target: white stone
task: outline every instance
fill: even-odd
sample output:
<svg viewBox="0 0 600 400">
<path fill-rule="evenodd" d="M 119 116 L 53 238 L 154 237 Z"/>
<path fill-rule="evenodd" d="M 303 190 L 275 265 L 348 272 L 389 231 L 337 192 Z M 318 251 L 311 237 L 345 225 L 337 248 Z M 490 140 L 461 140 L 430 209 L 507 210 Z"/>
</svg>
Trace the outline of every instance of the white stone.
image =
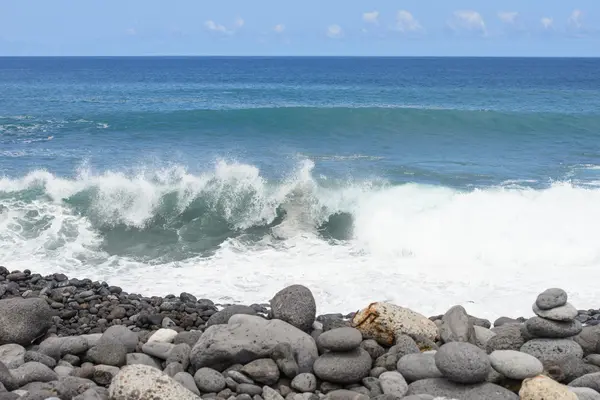
<svg viewBox="0 0 600 400">
<path fill-rule="evenodd" d="M 109 388 L 109 398 L 112 400 L 141 400 L 145 399 L 162 400 L 169 400 L 173 399 L 182 400 L 199 400 L 200 398 L 164 373 L 152 367 L 144 365 L 138 364 L 123 367 L 120 371 L 114 378 Z"/>
<path fill-rule="evenodd" d="M 174 329 L 161 328 L 151 335 L 147 342 L 153 342 L 172 343 L 177 335 L 177 331 L 173 330 Z"/>
</svg>

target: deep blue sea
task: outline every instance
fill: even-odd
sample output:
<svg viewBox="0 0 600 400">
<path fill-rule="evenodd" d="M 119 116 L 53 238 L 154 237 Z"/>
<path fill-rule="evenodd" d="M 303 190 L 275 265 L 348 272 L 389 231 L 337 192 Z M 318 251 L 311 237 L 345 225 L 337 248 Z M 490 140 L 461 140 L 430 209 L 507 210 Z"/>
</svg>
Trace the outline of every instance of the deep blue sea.
<svg viewBox="0 0 600 400">
<path fill-rule="evenodd" d="M 0 263 L 12 268 L 105 279 L 144 293 L 163 294 L 185 290 L 224 301 L 265 301 L 286 283 L 304 283 L 314 290 L 321 308 L 340 311 L 353 310 L 376 298 L 389 300 L 438 313 L 449 304 L 470 302 L 482 314 L 527 309 L 534 295 L 548 286 L 564 286 L 577 298 L 600 303 L 600 296 L 593 282 L 600 272 L 600 59 L 486 58 L 97 58 L 0 58 Z"/>
</svg>

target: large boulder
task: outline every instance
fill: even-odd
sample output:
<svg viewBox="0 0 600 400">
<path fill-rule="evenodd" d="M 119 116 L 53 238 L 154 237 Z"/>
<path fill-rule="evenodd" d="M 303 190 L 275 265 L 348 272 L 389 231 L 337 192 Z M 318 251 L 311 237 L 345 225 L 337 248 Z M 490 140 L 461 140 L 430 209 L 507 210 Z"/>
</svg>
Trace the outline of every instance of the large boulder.
<svg viewBox="0 0 600 400">
<path fill-rule="evenodd" d="M 408 387 L 407 395 L 416 395 L 425 394 L 437 397 L 442 397 L 450 399 L 473 400 L 519 400 L 519 396 L 512 392 L 500 386 L 490 383 L 485 383 L 466 385 L 451 382 L 442 378 L 430 378 L 421 380 L 411 383 Z"/>
<path fill-rule="evenodd" d="M 30 298 L 26 299 L 18 298 L 12 298 L 10 299 L 0 300 L 0 345 L 10 343 L 24 345 L 31 344 L 35 339 L 44 335 L 50 327 L 53 313 L 47 302 L 39 298 Z"/>
<path fill-rule="evenodd" d="M 353 326 L 357 328 L 362 333 L 364 338 L 370 339 L 374 339 L 381 344 L 390 346 L 393 345 L 397 335 L 404 334 L 411 336 L 421 336 L 433 341 L 439 337 L 438 329 L 434 322 L 428 318 L 407 308 L 401 307 L 390 303 L 378 302 L 371 304 L 366 308 L 356 313 L 352 321 Z"/>
<path fill-rule="evenodd" d="M 235 364 L 246 364 L 256 359 L 269 357 L 273 348 L 278 344 L 289 343 L 295 354 L 299 368 L 299 372 L 311 372 L 314 362 L 318 356 L 317 345 L 311 336 L 295 327 L 281 320 L 266 320 L 260 317 L 239 314 L 231 317 L 227 325 L 215 325 L 208 328 L 191 351 L 190 358 L 192 366 L 196 369 L 207 367 L 222 370 Z"/>
<path fill-rule="evenodd" d="M 272 318 L 283 320 L 303 331 L 307 332 L 311 329 L 316 317 L 316 303 L 313 294 L 307 287 L 300 285 L 293 285 L 283 289 L 276 294 L 270 302 L 271 308 L 271 314 Z"/>
<path fill-rule="evenodd" d="M 173 379 L 152 367 L 144 365 L 138 364 L 123 367 L 120 371 L 113 379 L 109 388 L 109 398 L 112 400 L 145 400 L 149 399 L 158 400 L 169 400 L 173 399 L 182 400 L 199 400 L 200 397 L 190 391 Z"/>
</svg>

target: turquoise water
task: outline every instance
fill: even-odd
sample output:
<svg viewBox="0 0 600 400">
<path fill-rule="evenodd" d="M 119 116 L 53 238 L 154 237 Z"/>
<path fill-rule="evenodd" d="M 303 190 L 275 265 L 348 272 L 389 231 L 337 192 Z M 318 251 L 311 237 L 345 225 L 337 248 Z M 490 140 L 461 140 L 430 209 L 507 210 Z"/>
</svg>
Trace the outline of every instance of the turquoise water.
<svg viewBox="0 0 600 400">
<path fill-rule="evenodd" d="M 276 283 L 283 268 L 305 272 L 284 277 L 289 280 L 308 279 L 305 265 L 317 254 L 319 270 L 338 277 L 340 264 L 358 263 L 372 273 L 383 265 L 394 273 L 423 272 L 440 265 L 464 267 L 468 278 L 511 264 L 518 271 L 579 266 L 594 270 L 600 263 L 599 227 L 600 173 L 600 59 L 413 58 L 0 58 L 0 215 L 0 262 L 8 265 L 80 273 L 150 285 L 143 277 L 168 276 L 184 269 L 212 279 L 208 286 L 218 295 L 227 290 L 241 298 L 250 293 L 263 294 L 257 279 L 240 278 L 259 267 Z M 165 278 L 164 290 L 181 285 Z M 332 300 L 342 298 L 323 289 Z"/>
</svg>

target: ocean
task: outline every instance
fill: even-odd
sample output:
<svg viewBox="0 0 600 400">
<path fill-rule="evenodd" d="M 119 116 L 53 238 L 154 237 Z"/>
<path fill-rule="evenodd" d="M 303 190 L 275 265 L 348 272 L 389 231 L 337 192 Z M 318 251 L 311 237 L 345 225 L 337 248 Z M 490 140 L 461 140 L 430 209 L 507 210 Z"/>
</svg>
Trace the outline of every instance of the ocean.
<svg viewBox="0 0 600 400">
<path fill-rule="evenodd" d="M 106 280 L 131 292 L 160 295 L 185 291 L 223 303 L 267 302 L 276 291 L 292 283 L 305 284 L 314 291 L 320 312 L 350 312 L 384 299 L 427 314 L 443 313 L 450 305 L 463 304 L 470 313 L 482 316 L 529 315 L 536 295 L 548 287 L 563 287 L 579 309 L 600 306 L 600 59 L 484 58 L 267 58 L 196 57 L 98 58 L 0 58 L 0 266 L 43 273 L 63 272 L 74 277 Z"/>
</svg>

